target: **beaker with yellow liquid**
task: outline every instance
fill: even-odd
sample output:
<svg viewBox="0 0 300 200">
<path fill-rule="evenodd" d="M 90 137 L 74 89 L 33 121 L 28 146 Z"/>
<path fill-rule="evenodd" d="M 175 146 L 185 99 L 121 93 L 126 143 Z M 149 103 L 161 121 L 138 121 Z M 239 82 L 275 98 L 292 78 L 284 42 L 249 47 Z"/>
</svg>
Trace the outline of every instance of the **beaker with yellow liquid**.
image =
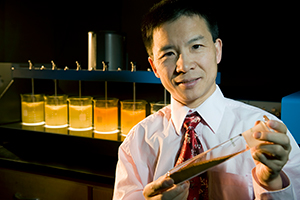
<svg viewBox="0 0 300 200">
<path fill-rule="evenodd" d="M 45 126 L 48 128 L 63 128 L 68 126 L 68 121 L 67 102 L 67 95 L 61 95 L 53 96 L 55 95 L 51 96 L 45 96 Z"/>
<path fill-rule="evenodd" d="M 135 125 L 146 117 L 146 106 L 147 102 L 143 100 L 135 100 L 137 101 L 129 100 L 123 100 L 125 101 L 121 101 L 121 129 L 122 135 L 124 138 Z"/>
<path fill-rule="evenodd" d="M 21 106 L 22 124 L 24 125 L 35 126 L 42 125 L 45 123 L 44 120 L 44 95 L 40 94 L 21 94 Z"/>
<path fill-rule="evenodd" d="M 92 102 L 93 98 L 89 96 L 85 96 L 81 97 L 73 97 L 68 99 L 69 103 L 69 129 L 75 131 L 80 131 L 91 130 L 92 128 Z"/>
<path fill-rule="evenodd" d="M 118 131 L 119 133 L 118 126 L 118 99 L 116 98 L 108 98 L 106 99 L 95 99 L 94 102 L 94 137 L 97 138 L 112 140 L 117 140 L 118 138 Z"/>
<path fill-rule="evenodd" d="M 156 103 L 150 103 L 150 113 L 153 114 L 155 113 L 166 106 L 168 105 L 166 104 L 162 101 L 160 101 Z"/>
</svg>

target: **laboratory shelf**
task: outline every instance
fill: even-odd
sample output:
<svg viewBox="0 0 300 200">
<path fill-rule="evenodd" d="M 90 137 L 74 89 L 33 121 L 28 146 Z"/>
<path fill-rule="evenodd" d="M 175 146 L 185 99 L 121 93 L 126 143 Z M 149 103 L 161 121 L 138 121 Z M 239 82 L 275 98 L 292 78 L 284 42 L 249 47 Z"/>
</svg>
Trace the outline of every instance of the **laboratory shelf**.
<svg viewBox="0 0 300 200">
<path fill-rule="evenodd" d="M 95 81 L 102 81 L 125 82 L 147 83 L 154 84 L 161 84 L 160 79 L 155 76 L 153 72 L 145 71 L 133 71 L 135 72 L 127 71 L 105 71 L 95 70 L 91 71 L 85 70 L 79 70 L 79 71 L 71 69 L 69 70 L 64 70 L 60 69 L 56 70 L 47 69 L 41 70 L 39 69 L 31 70 L 24 68 L 13 68 L 12 71 L 12 78 L 23 78 L 46 79 L 69 80 Z"/>
<path fill-rule="evenodd" d="M 45 79 L 69 80 L 95 81 L 130 82 L 142 83 L 157 84 L 161 84 L 160 79 L 155 76 L 153 72 L 149 71 L 135 71 L 133 72 L 129 71 L 107 71 L 95 70 L 91 71 L 85 70 L 72 70 L 74 69 L 66 70 L 60 69 L 56 70 L 46 69 L 41 70 L 39 69 L 30 70 L 26 68 L 17 67 L 12 69 L 12 78 L 22 78 Z M 218 72 L 216 80 L 216 84 L 220 84 L 220 78 L 221 74 Z"/>
</svg>

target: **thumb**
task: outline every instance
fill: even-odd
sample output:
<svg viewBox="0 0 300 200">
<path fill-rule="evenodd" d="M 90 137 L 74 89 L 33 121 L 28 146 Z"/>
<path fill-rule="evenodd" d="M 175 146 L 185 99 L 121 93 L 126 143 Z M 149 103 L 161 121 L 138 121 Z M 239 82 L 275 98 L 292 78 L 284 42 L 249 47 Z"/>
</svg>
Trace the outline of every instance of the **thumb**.
<svg viewBox="0 0 300 200">
<path fill-rule="evenodd" d="M 144 189 L 144 196 L 148 196 L 149 197 L 154 196 L 159 193 L 160 193 L 173 186 L 174 182 L 171 178 L 164 175 L 165 176 L 162 176 L 155 181 L 152 182 L 147 185 L 146 186 Z"/>
</svg>

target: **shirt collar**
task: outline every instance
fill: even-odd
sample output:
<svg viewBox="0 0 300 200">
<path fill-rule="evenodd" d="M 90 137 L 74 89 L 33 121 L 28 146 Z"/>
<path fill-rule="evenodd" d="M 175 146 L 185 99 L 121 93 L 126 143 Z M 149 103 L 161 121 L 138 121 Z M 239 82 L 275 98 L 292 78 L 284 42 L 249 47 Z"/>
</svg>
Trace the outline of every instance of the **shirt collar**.
<svg viewBox="0 0 300 200">
<path fill-rule="evenodd" d="M 216 133 L 221 122 L 222 117 L 225 109 L 225 106 L 224 97 L 220 89 L 217 84 L 216 89 L 212 95 L 204 101 L 201 105 L 194 109 L 193 110 L 198 112 L 213 132 Z M 180 135 L 181 133 L 181 129 L 185 118 L 188 113 L 191 109 L 186 106 L 183 105 L 177 101 L 175 99 L 171 98 L 171 117 L 177 134 Z"/>
</svg>

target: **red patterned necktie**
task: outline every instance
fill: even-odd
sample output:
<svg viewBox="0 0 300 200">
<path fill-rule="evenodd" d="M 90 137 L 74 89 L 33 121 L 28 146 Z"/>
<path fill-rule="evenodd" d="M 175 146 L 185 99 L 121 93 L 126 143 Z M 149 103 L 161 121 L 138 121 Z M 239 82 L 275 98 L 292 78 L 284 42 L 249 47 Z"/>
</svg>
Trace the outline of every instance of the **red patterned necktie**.
<svg viewBox="0 0 300 200">
<path fill-rule="evenodd" d="M 187 115 L 183 124 L 183 126 L 186 132 L 185 133 L 183 144 L 182 144 L 177 161 L 175 165 L 176 166 L 181 163 L 203 152 L 203 149 L 199 139 L 195 131 L 196 126 L 200 123 L 202 119 L 198 113 L 194 111 L 194 113 Z M 189 194 L 187 199 L 189 200 L 208 199 L 208 180 L 207 173 L 204 173 L 190 180 L 190 185 Z"/>
</svg>

